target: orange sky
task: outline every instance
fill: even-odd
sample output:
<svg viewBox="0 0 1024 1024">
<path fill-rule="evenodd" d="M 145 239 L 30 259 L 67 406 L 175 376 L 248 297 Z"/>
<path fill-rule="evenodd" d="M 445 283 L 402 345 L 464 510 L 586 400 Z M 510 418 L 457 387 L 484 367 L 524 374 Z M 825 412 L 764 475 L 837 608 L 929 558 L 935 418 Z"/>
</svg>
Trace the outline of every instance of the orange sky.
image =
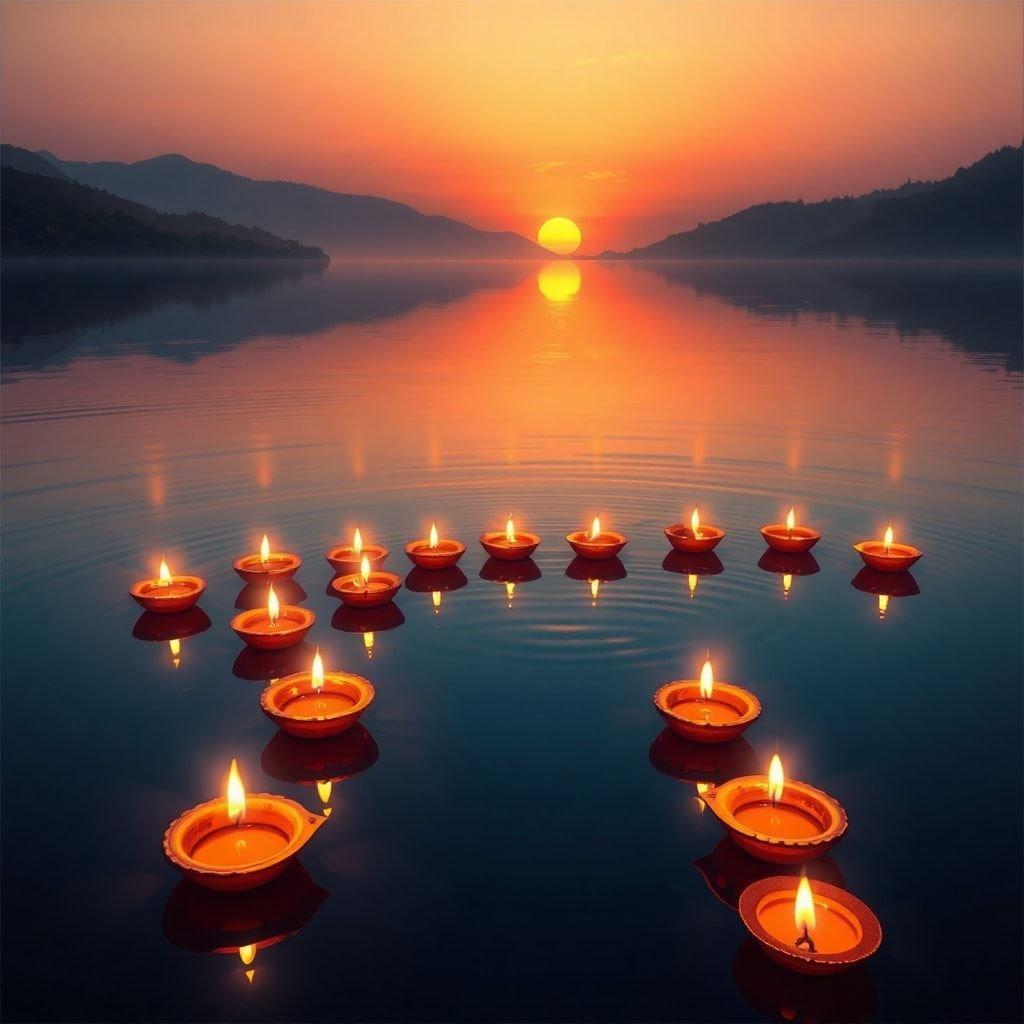
<svg viewBox="0 0 1024 1024">
<path fill-rule="evenodd" d="M 560 213 L 581 224 L 585 252 L 642 244 L 757 201 L 800 197 L 811 199 L 948 173 L 999 145 L 1022 141 L 1022 9 L 1019 3 L 952 2 L 506 3 L 51 2 L 7 0 L 2 4 L 3 138 L 29 148 L 49 148 L 63 158 L 134 160 L 174 151 L 252 176 L 299 180 L 338 190 L 382 195 L 488 227 L 516 230 L 533 237 L 542 220 Z"/>
</svg>

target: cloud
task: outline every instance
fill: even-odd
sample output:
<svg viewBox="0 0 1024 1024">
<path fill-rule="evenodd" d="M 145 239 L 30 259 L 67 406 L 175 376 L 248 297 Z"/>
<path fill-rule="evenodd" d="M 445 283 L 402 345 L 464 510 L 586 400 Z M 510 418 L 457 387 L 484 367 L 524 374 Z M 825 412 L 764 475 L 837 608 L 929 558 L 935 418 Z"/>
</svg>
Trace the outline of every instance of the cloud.
<svg viewBox="0 0 1024 1024">
<path fill-rule="evenodd" d="M 627 50 L 606 54 L 584 56 L 577 59 L 576 64 L 581 67 L 590 67 L 600 65 L 615 65 L 624 66 L 648 64 L 671 59 L 677 55 L 677 51 L 669 49 L 650 49 L 632 48 Z"/>
<path fill-rule="evenodd" d="M 529 168 L 539 174 L 542 174 L 554 169 L 568 165 L 566 161 L 543 161 L 530 164 Z"/>
<path fill-rule="evenodd" d="M 626 172 L 613 170 L 589 170 L 582 175 L 583 180 L 596 181 L 619 182 L 626 180 L 627 176 Z"/>
</svg>

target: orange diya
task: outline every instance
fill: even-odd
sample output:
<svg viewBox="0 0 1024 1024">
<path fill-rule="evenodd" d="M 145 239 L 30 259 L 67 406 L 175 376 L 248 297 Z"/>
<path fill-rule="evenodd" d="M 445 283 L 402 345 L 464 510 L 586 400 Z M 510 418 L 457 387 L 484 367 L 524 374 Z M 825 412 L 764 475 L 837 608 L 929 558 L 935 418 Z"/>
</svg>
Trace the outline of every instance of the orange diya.
<svg viewBox="0 0 1024 1024">
<path fill-rule="evenodd" d="M 402 581 L 398 575 L 382 570 L 372 571 L 368 555 L 363 554 L 360 572 L 338 577 L 331 582 L 331 589 L 348 607 L 371 608 L 379 607 L 391 601 L 401 587 Z"/>
<path fill-rule="evenodd" d="M 166 562 L 162 558 L 157 578 L 137 581 L 130 588 L 130 596 L 146 611 L 161 614 L 172 614 L 185 611 L 193 607 L 205 591 L 207 582 L 199 576 L 173 575 Z"/>
<path fill-rule="evenodd" d="M 891 523 L 887 528 L 881 541 L 875 540 L 863 541 L 853 545 L 854 549 L 859 553 L 866 566 L 878 571 L 893 573 L 904 572 L 916 563 L 923 555 L 922 551 L 910 545 L 895 542 L 893 528 Z"/>
<path fill-rule="evenodd" d="M 654 693 L 653 701 L 657 712 L 675 733 L 700 743 L 723 743 L 736 738 L 761 715 L 761 705 L 757 698 L 747 690 L 733 684 L 714 681 L 712 664 L 709 656 L 703 664 L 699 679 L 679 680 L 665 684 Z"/>
<path fill-rule="evenodd" d="M 761 527 L 760 531 L 762 536 L 771 549 L 781 553 L 798 554 L 807 552 L 821 539 L 821 533 L 809 527 L 796 525 L 795 509 L 791 507 L 788 512 L 785 524 L 769 524 Z"/>
<path fill-rule="evenodd" d="M 303 562 L 300 556 L 287 552 L 272 551 L 268 535 L 264 533 L 259 552 L 245 555 L 235 560 L 232 567 L 247 584 L 258 583 L 268 583 L 291 578 Z"/>
<path fill-rule="evenodd" d="M 169 862 L 187 877 L 208 888 L 235 891 L 258 887 L 281 874 L 326 819 L 310 812 L 292 800 L 266 794 L 246 794 L 236 764 L 232 759 L 226 789 L 226 796 L 199 805 L 183 814 L 168 827 L 163 840 L 164 853 Z"/>
<path fill-rule="evenodd" d="M 805 875 L 798 879 L 791 876 L 774 876 L 754 882 L 741 894 L 738 909 L 744 924 L 769 957 L 788 969 L 807 974 L 831 974 L 849 969 L 871 956 L 880 947 L 882 932 L 877 917 L 862 901 L 840 887 L 822 882 L 811 883 Z"/>
<path fill-rule="evenodd" d="M 725 531 L 717 526 L 701 524 L 699 512 L 696 506 L 691 515 L 689 526 L 680 522 L 664 528 L 664 533 L 674 549 L 693 554 L 699 554 L 712 551 L 725 536 Z"/>
<path fill-rule="evenodd" d="M 317 648 L 310 672 L 299 672 L 273 682 L 261 693 L 260 702 L 262 710 L 281 729 L 295 736 L 313 738 L 333 736 L 352 728 L 373 701 L 375 694 L 374 686 L 363 677 L 341 672 L 325 673 L 321 654 Z"/>
<path fill-rule="evenodd" d="M 512 515 L 510 513 L 504 531 L 486 532 L 480 536 L 480 543 L 490 557 L 504 561 L 518 561 L 530 558 L 540 543 L 540 537 L 536 534 L 523 531 L 516 531 Z"/>
<path fill-rule="evenodd" d="M 716 815 L 738 845 L 754 856 L 770 862 L 789 864 L 813 859 L 824 854 L 842 837 L 847 827 L 846 812 L 834 798 L 805 783 L 785 779 L 781 761 L 777 754 L 772 757 L 768 775 L 741 776 L 718 786 L 712 786 L 702 795 L 707 805 Z"/>
<path fill-rule="evenodd" d="M 382 565 L 389 553 L 389 549 L 381 545 L 364 543 L 360 528 L 357 526 L 354 531 L 352 543 L 348 545 L 339 545 L 327 551 L 324 556 L 336 573 L 346 573 L 351 574 L 360 571 L 364 557 L 368 560 L 370 567 L 375 570 Z"/>
<path fill-rule="evenodd" d="M 243 611 L 231 620 L 231 628 L 249 646 L 263 650 L 275 650 L 290 647 L 301 642 L 316 621 L 316 616 L 312 611 L 291 605 L 281 605 L 271 584 L 268 590 L 267 607 Z"/>
<path fill-rule="evenodd" d="M 430 570 L 440 570 L 455 566 L 466 550 L 465 545 L 458 541 L 439 537 L 436 523 L 432 522 L 428 538 L 412 541 L 405 545 L 405 552 L 412 562 L 419 568 Z"/>
<path fill-rule="evenodd" d="M 603 560 L 615 558 L 628 542 L 628 538 L 623 534 L 602 529 L 600 517 L 595 517 L 589 530 L 574 531 L 566 535 L 566 540 L 577 556 L 592 560 Z"/>
</svg>

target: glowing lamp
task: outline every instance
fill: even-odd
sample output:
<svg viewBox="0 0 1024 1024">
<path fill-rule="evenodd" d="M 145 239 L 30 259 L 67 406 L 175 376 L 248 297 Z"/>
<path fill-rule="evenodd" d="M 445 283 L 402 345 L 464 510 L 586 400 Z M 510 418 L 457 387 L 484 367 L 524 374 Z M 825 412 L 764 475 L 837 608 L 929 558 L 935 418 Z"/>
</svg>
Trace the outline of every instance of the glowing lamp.
<svg viewBox="0 0 1024 1024">
<path fill-rule="evenodd" d="M 268 535 L 264 533 L 258 552 L 241 556 L 233 562 L 233 567 L 246 584 L 265 584 L 291 578 L 302 564 L 302 558 L 292 553 L 272 550 Z"/>
<path fill-rule="evenodd" d="M 628 538 L 624 534 L 602 528 L 600 517 L 595 515 L 589 530 L 577 530 L 566 535 L 566 540 L 577 556 L 592 560 L 605 560 L 615 558 L 628 542 Z"/>
<path fill-rule="evenodd" d="M 313 612 L 297 606 L 281 604 L 272 583 L 268 589 L 267 607 L 245 610 L 231 620 L 231 628 L 249 646 L 263 650 L 276 650 L 293 646 L 301 642 L 315 623 L 316 617 Z"/>
<path fill-rule="evenodd" d="M 405 551 L 410 560 L 419 568 L 431 570 L 440 570 L 455 566 L 466 550 L 465 545 L 456 540 L 440 537 L 436 525 L 433 521 L 427 538 L 412 541 L 405 545 Z"/>
<path fill-rule="evenodd" d="M 346 545 L 338 545 L 325 552 L 325 558 L 336 573 L 350 574 L 359 570 L 363 557 L 369 559 L 370 567 L 378 570 L 388 556 L 389 550 L 382 545 L 365 543 L 360 527 L 357 526 L 354 531 L 352 542 Z"/>
<path fill-rule="evenodd" d="M 504 531 L 485 532 L 480 537 L 480 544 L 490 557 L 504 561 L 518 561 L 530 558 L 540 543 L 539 535 L 516 529 L 511 513 L 506 522 Z"/>
<path fill-rule="evenodd" d="M 205 591 L 207 584 L 205 580 L 197 576 L 182 575 L 176 576 L 171 573 L 166 561 L 162 558 L 157 577 L 138 581 L 132 584 L 129 591 L 131 596 L 144 610 L 161 614 L 172 614 L 185 611 L 193 607 Z"/>
<path fill-rule="evenodd" d="M 799 554 L 807 552 L 821 539 L 821 533 L 807 526 L 797 525 L 795 508 L 790 507 L 784 524 L 768 524 L 761 527 L 760 531 L 763 538 L 771 549 L 778 552 L 790 554 Z"/>
<path fill-rule="evenodd" d="M 665 527 L 664 532 L 673 549 L 691 554 L 701 554 L 711 552 L 725 536 L 725 531 L 717 526 L 701 523 L 699 511 L 695 506 L 688 524 L 681 522 Z"/>
<path fill-rule="evenodd" d="M 862 541 L 853 545 L 867 567 L 882 572 L 894 573 L 905 572 L 923 556 L 922 551 L 908 544 L 895 543 L 893 527 L 889 524 L 881 541 L 876 540 Z"/>
<path fill-rule="evenodd" d="M 365 553 L 361 556 L 358 572 L 338 577 L 331 582 L 331 589 L 347 607 L 364 608 L 375 608 L 383 606 L 392 600 L 401 587 L 401 578 L 395 574 L 382 570 L 372 570 L 369 554 Z"/>
</svg>

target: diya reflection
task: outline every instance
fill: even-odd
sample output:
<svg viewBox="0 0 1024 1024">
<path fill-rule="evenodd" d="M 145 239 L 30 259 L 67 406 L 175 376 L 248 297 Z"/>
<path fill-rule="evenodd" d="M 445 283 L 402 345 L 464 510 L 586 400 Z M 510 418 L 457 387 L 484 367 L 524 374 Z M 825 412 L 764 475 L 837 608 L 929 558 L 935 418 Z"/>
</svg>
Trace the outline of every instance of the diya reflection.
<svg viewBox="0 0 1024 1024">
<path fill-rule="evenodd" d="M 269 583 L 278 580 L 290 579 L 302 564 L 302 558 L 290 552 L 272 551 L 268 535 L 263 534 L 259 552 L 242 556 L 234 561 L 233 567 L 246 584 L 261 583 Z"/>
<path fill-rule="evenodd" d="M 171 572 L 165 559 L 161 559 L 158 575 L 155 579 L 146 579 L 134 582 L 130 589 L 130 596 L 146 611 L 161 614 L 172 614 L 185 611 L 193 607 L 205 591 L 207 584 L 205 580 L 197 576 L 181 575 L 175 576 Z"/>
</svg>

